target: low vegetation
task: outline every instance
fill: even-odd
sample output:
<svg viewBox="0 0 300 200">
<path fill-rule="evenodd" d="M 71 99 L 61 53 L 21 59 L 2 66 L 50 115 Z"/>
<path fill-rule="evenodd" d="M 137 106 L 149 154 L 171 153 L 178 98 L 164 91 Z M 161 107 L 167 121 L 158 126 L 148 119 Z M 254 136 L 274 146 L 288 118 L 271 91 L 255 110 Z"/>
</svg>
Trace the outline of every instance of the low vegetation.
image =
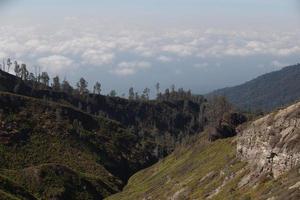
<svg viewBox="0 0 300 200">
<path fill-rule="evenodd" d="M 250 170 L 247 163 L 239 161 L 236 155 L 236 138 L 221 139 L 211 143 L 207 141 L 206 134 L 199 138 L 190 146 L 180 148 L 164 159 L 147 169 L 141 171 L 131 177 L 127 185 L 122 192 L 107 198 L 107 200 L 121 200 L 142 199 L 153 200 L 158 199 L 162 200 L 167 199 L 181 200 L 196 199 L 207 199 L 222 200 L 227 199 L 250 200 L 267 199 L 276 196 L 278 200 L 295 199 L 299 199 L 299 185 L 300 176 L 297 168 L 283 175 L 276 180 L 266 176 L 261 177 L 255 185 L 243 185 L 244 178 L 249 174 Z"/>
</svg>

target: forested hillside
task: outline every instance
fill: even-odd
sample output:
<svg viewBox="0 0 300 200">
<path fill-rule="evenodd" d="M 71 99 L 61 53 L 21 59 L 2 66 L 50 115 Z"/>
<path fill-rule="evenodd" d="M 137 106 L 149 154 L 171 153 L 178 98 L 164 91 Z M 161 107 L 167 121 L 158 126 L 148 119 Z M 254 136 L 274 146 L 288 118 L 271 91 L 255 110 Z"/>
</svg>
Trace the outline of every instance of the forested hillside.
<svg viewBox="0 0 300 200">
<path fill-rule="evenodd" d="M 216 98 L 210 102 L 200 96 L 192 96 L 189 92 L 172 90 L 168 93 L 160 94 L 158 100 L 150 100 L 146 98 L 131 98 L 127 99 L 113 96 L 105 96 L 96 92 L 90 93 L 80 82 L 75 89 L 70 86 L 68 90 L 64 90 L 63 83 L 49 85 L 49 78 L 44 81 L 24 76 L 15 76 L 0 70 L 0 160 L 1 170 L 0 192 L 3 193 L 4 199 L 39 199 L 102 199 L 121 190 L 131 175 L 138 171 L 151 165 L 172 152 L 175 147 L 185 142 L 193 135 L 201 133 L 206 126 L 218 124 L 216 120 L 221 120 L 224 113 L 232 109 L 224 98 Z"/>
<path fill-rule="evenodd" d="M 217 95 L 226 96 L 230 102 L 237 106 L 243 110 L 249 110 L 256 111 L 260 110 L 265 111 L 270 111 L 275 108 L 289 104 L 294 102 L 300 99 L 300 64 L 296 64 L 298 65 L 289 66 L 282 69 L 278 71 L 273 72 L 257 77 L 257 78 L 238 86 L 221 89 L 208 94 L 208 96 Z"/>
</svg>

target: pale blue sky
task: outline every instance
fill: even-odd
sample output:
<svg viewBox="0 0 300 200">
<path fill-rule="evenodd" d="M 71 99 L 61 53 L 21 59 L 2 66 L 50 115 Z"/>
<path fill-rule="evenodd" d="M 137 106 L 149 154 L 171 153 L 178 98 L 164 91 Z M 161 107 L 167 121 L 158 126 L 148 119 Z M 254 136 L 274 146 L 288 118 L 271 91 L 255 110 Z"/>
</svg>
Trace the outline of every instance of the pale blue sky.
<svg viewBox="0 0 300 200">
<path fill-rule="evenodd" d="M 10 57 L 27 63 L 31 66 L 38 65 L 52 74 L 68 78 L 74 83 L 82 76 L 86 77 L 91 85 L 97 80 L 101 81 L 107 93 L 110 89 L 115 89 L 120 93 L 126 92 L 129 87 L 133 86 L 140 90 L 144 87 L 153 87 L 158 80 L 164 88 L 174 83 L 179 87 L 190 88 L 198 93 L 204 93 L 217 88 L 241 83 L 263 73 L 278 69 L 286 65 L 293 64 L 299 62 L 300 46 L 300 3 L 296 0 L 0 0 L 0 58 Z"/>
<path fill-rule="evenodd" d="M 289 20 L 289 23 L 295 23 L 294 20 L 299 19 L 299 12 L 300 10 L 299 1 L 295 0 L 14 0 L 6 1 L 3 2 L 10 2 L 10 7 L 13 7 L 9 11 L 10 14 L 23 13 L 28 15 L 37 14 L 42 15 L 41 18 L 51 15 L 55 15 L 62 14 L 68 16 L 80 15 L 80 16 L 88 14 L 93 15 L 108 15 L 134 18 L 145 17 L 151 17 L 159 21 L 166 19 L 175 19 L 180 21 L 180 18 L 187 18 L 192 22 L 203 21 L 215 23 L 214 22 L 219 19 L 228 20 L 234 20 L 245 23 L 250 22 L 270 22 L 276 19 L 282 21 Z"/>
</svg>

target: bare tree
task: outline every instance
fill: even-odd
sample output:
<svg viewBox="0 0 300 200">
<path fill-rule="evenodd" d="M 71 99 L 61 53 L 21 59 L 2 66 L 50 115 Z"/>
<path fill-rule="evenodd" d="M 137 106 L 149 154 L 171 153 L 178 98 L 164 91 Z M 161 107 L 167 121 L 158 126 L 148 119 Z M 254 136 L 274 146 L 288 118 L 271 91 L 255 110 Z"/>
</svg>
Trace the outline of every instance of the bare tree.
<svg viewBox="0 0 300 200">
<path fill-rule="evenodd" d="M 149 88 L 145 88 L 143 91 L 142 98 L 142 100 L 149 100 L 150 96 L 149 98 L 150 94 L 150 89 Z"/>
<path fill-rule="evenodd" d="M 45 86 L 49 86 L 49 80 L 50 80 L 49 76 L 47 72 L 42 72 L 41 77 L 40 75 L 40 79 L 43 85 L 44 84 Z"/>
<path fill-rule="evenodd" d="M 29 73 L 28 80 L 34 82 L 36 81 L 36 78 L 33 73 Z"/>
<path fill-rule="evenodd" d="M 134 89 L 131 87 L 129 90 L 129 94 L 128 99 L 130 100 L 134 100 L 135 96 Z"/>
<path fill-rule="evenodd" d="M 101 84 L 98 82 L 96 82 L 93 89 L 93 93 L 99 95 L 100 95 L 101 91 Z"/>
<path fill-rule="evenodd" d="M 7 68 L 8 71 L 7 72 L 11 71 L 10 70 L 11 65 L 13 64 L 10 58 L 7 59 L 7 63 L 8 69 Z"/>
<path fill-rule="evenodd" d="M 14 70 L 15 74 L 17 77 L 20 77 L 20 66 L 16 60 L 14 63 L 15 68 L 14 66 Z"/>
<path fill-rule="evenodd" d="M 165 90 L 165 95 L 164 93 L 165 97 L 165 100 L 169 100 L 170 96 L 170 92 L 168 88 Z"/>
<path fill-rule="evenodd" d="M 77 84 L 77 88 L 79 92 L 80 96 L 81 95 L 88 93 L 88 88 L 87 90 L 88 84 L 88 83 L 84 78 L 80 78 L 79 82 Z"/>
<path fill-rule="evenodd" d="M 53 78 L 53 82 L 52 86 L 53 90 L 58 91 L 60 91 L 61 88 L 60 84 L 60 80 L 58 76 L 56 76 Z"/>
<path fill-rule="evenodd" d="M 67 80 L 65 80 L 67 79 L 63 80 L 61 87 L 62 91 L 68 94 L 72 94 L 73 90 L 72 86 L 71 86 Z"/>
<path fill-rule="evenodd" d="M 157 94 L 158 95 L 160 91 L 160 83 L 158 81 L 155 86 Z"/>
<path fill-rule="evenodd" d="M 22 81 L 23 80 L 28 80 L 29 72 L 28 72 L 26 64 L 21 64 L 20 73 Z"/>
</svg>

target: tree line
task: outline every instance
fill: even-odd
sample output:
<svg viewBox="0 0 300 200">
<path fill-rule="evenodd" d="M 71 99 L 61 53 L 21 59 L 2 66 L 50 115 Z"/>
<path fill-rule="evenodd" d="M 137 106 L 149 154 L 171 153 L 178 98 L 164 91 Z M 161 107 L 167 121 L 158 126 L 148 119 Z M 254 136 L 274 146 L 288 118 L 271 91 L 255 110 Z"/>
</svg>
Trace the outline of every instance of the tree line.
<svg viewBox="0 0 300 200">
<path fill-rule="evenodd" d="M 29 71 L 26 64 L 22 63 L 21 64 L 16 61 L 13 62 L 9 57 L 8 59 L 3 59 L 2 65 L 0 62 L 0 71 L 10 72 L 12 67 L 16 77 L 30 84 L 34 87 L 38 89 L 51 89 L 55 91 L 64 92 L 68 94 L 73 94 L 84 96 L 92 93 L 93 94 L 98 95 L 102 94 L 102 84 L 98 81 L 94 84 L 91 92 L 88 88 L 88 82 L 82 77 L 76 84 L 76 89 L 65 79 L 61 81 L 60 77 L 58 76 L 53 77 L 50 85 L 51 79 L 49 75 L 46 71 L 40 72 L 40 68 L 35 67 L 35 74 Z M 175 84 L 161 92 L 160 83 L 155 84 L 156 95 L 155 99 L 159 101 L 185 100 L 190 100 L 198 102 L 204 98 L 200 95 L 193 95 L 191 90 L 184 90 L 183 88 L 175 89 Z M 148 101 L 151 99 L 150 94 L 151 90 L 147 87 L 140 93 L 136 91 L 131 87 L 128 92 L 128 100 L 144 101 Z M 112 90 L 106 95 L 113 97 L 118 96 L 116 90 Z M 126 98 L 126 94 L 122 93 L 121 97 Z"/>
</svg>

